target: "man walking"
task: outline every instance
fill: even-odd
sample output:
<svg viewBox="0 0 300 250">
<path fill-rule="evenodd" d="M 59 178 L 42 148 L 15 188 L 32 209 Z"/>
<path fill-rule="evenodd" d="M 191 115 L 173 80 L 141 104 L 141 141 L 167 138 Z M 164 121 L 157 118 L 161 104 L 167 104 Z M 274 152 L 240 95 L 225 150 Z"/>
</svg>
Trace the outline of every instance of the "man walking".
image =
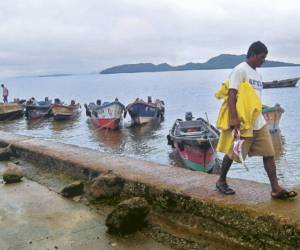
<svg viewBox="0 0 300 250">
<path fill-rule="evenodd" d="M 8 90 L 4 85 L 5 84 L 1 84 L 1 86 L 3 89 L 3 102 L 6 103 L 8 102 L 8 93 L 9 95 Z"/>
<path fill-rule="evenodd" d="M 229 77 L 229 83 L 227 104 L 229 109 L 229 121 L 230 129 L 233 130 L 234 138 L 238 139 L 240 132 L 240 126 L 241 124 L 238 118 L 237 106 L 237 102 L 239 87 L 246 82 L 251 84 L 257 96 L 254 96 L 260 101 L 263 86 L 262 81 L 262 77 L 256 69 L 263 64 L 268 53 L 267 47 L 261 42 L 257 41 L 252 44 L 249 48 L 246 61 L 236 66 L 231 73 Z M 274 150 L 270 134 L 261 112 L 260 112 L 251 129 L 253 136 L 242 138 L 244 141 L 242 145 L 243 158 L 247 155 L 252 156 L 262 156 L 264 167 L 270 181 L 272 191 L 270 195 L 274 198 L 280 198 L 282 199 L 294 197 L 298 194 L 294 191 L 288 191 L 281 187 L 278 183 L 274 158 Z M 238 161 L 239 157 L 233 152 L 233 144 L 230 151 L 226 153 L 223 159 L 220 177 L 217 181 L 216 186 L 219 192 L 228 195 L 236 194 L 234 190 L 228 186 L 226 178 L 233 161 L 234 160 Z M 246 103 L 251 103 L 248 99 Z"/>
</svg>

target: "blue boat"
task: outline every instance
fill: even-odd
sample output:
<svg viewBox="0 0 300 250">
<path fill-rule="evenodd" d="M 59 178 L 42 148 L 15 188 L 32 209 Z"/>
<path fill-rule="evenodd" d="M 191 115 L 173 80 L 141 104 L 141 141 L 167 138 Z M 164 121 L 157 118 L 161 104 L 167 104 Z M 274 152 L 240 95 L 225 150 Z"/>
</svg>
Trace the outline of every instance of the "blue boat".
<svg viewBox="0 0 300 250">
<path fill-rule="evenodd" d="M 138 98 L 132 103 L 127 106 L 126 109 L 130 115 L 135 125 L 136 124 L 143 124 L 148 123 L 154 121 L 161 121 L 164 117 L 164 112 L 165 110 L 163 101 L 158 99 L 154 102 L 152 102 L 150 95 L 147 102 L 143 101 L 143 100 Z"/>
<path fill-rule="evenodd" d="M 35 98 L 31 97 L 26 103 L 25 108 L 25 115 L 28 120 L 33 119 L 37 119 L 43 117 L 48 117 L 52 115 L 52 100 L 50 100 L 46 97 L 44 101 L 36 101 Z"/>
</svg>

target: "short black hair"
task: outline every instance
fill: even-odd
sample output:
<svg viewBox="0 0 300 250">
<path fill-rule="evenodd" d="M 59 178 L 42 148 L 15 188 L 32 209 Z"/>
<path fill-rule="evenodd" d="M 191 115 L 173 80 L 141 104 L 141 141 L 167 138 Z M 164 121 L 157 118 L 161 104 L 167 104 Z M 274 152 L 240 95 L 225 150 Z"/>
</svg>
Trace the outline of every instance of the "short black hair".
<svg viewBox="0 0 300 250">
<path fill-rule="evenodd" d="M 266 53 L 267 55 L 268 51 L 268 50 L 266 46 L 262 42 L 258 41 L 257 41 L 253 43 L 252 43 L 249 48 L 247 54 L 247 58 L 249 58 L 254 55 L 259 55 L 257 54 Z"/>
<path fill-rule="evenodd" d="M 1 84 L 1 87 L 4 87 L 4 84 Z"/>
</svg>

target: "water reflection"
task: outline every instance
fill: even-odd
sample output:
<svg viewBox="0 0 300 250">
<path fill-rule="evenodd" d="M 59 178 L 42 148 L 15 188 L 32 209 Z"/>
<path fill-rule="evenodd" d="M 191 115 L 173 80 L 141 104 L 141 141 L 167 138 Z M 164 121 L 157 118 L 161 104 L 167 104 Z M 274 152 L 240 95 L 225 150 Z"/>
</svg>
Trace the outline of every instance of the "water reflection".
<svg viewBox="0 0 300 250">
<path fill-rule="evenodd" d="M 9 120 L 1 121 L 0 123 L 0 127 L 2 131 L 7 132 L 12 132 L 14 133 L 16 131 L 25 131 L 24 126 L 24 119 L 20 118 L 13 120 Z"/>
<path fill-rule="evenodd" d="M 70 130 L 75 128 L 78 127 L 79 123 L 79 121 L 77 120 L 75 120 L 71 119 L 73 120 L 59 121 L 52 120 L 50 128 L 53 131 L 60 132 L 66 130 Z"/>
<path fill-rule="evenodd" d="M 161 127 L 161 123 L 156 121 L 154 121 L 149 123 L 141 125 L 134 125 L 130 127 L 129 128 L 130 133 L 133 140 L 134 139 L 136 141 L 144 141 L 149 139 L 153 139 L 157 137 L 157 129 L 158 131 Z"/>
<path fill-rule="evenodd" d="M 121 130 L 110 130 L 101 128 L 94 126 L 89 120 L 87 123 L 89 128 L 90 136 L 91 140 L 98 142 L 99 142 L 99 146 L 104 148 L 108 147 L 116 153 L 122 153 L 124 150 L 124 145 L 126 141 L 124 137 L 124 135 Z"/>
<path fill-rule="evenodd" d="M 285 140 L 283 135 L 281 134 L 280 130 L 275 133 L 273 133 L 271 134 L 272 142 L 274 147 L 275 153 L 275 160 L 279 160 L 284 154 L 285 153 L 284 148 L 284 140 Z"/>
<path fill-rule="evenodd" d="M 31 120 L 26 120 L 26 129 L 29 130 L 39 129 L 49 126 L 50 122 L 51 122 L 51 118 L 39 118 L 41 119 Z"/>
<path fill-rule="evenodd" d="M 161 146 L 160 134 L 161 128 L 162 128 L 160 123 L 156 121 L 154 121 L 149 123 L 141 125 L 135 125 L 126 129 L 127 135 L 128 135 L 127 140 L 127 152 L 128 152 L 132 155 L 140 155 L 141 157 L 142 158 L 148 155 L 154 155 L 157 150 L 159 150 L 160 152 Z"/>
</svg>

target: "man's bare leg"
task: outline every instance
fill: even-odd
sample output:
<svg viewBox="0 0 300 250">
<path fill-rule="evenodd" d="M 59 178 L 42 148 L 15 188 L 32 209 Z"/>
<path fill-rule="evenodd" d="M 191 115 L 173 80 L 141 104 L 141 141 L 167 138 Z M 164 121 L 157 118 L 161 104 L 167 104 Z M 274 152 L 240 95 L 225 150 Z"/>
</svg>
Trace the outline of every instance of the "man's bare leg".
<svg viewBox="0 0 300 250">
<path fill-rule="evenodd" d="M 216 184 L 217 189 L 222 193 L 224 194 L 231 195 L 235 193 L 236 192 L 232 189 L 228 187 L 226 179 L 227 178 L 227 174 L 232 164 L 233 160 L 231 159 L 226 155 L 225 155 L 222 162 L 221 171 L 219 178 Z"/>
<path fill-rule="evenodd" d="M 227 174 L 232 164 L 233 160 L 231 159 L 226 155 L 225 155 L 222 162 L 221 171 L 219 178 L 217 182 L 219 184 L 224 184 L 228 183 L 226 181 Z"/>
<path fill-rule="evenodd" d="M 263 157 L 263 161 L 265 170 L 266 170 L 268 177 L 269 178 L 272 190 L 272 195 L 276 195 L 277 194 L 284 189 L 278 184 L 278 180 L 276 172 L 276 166 L 273 155 L 270 157 Z"/>
</svg>

